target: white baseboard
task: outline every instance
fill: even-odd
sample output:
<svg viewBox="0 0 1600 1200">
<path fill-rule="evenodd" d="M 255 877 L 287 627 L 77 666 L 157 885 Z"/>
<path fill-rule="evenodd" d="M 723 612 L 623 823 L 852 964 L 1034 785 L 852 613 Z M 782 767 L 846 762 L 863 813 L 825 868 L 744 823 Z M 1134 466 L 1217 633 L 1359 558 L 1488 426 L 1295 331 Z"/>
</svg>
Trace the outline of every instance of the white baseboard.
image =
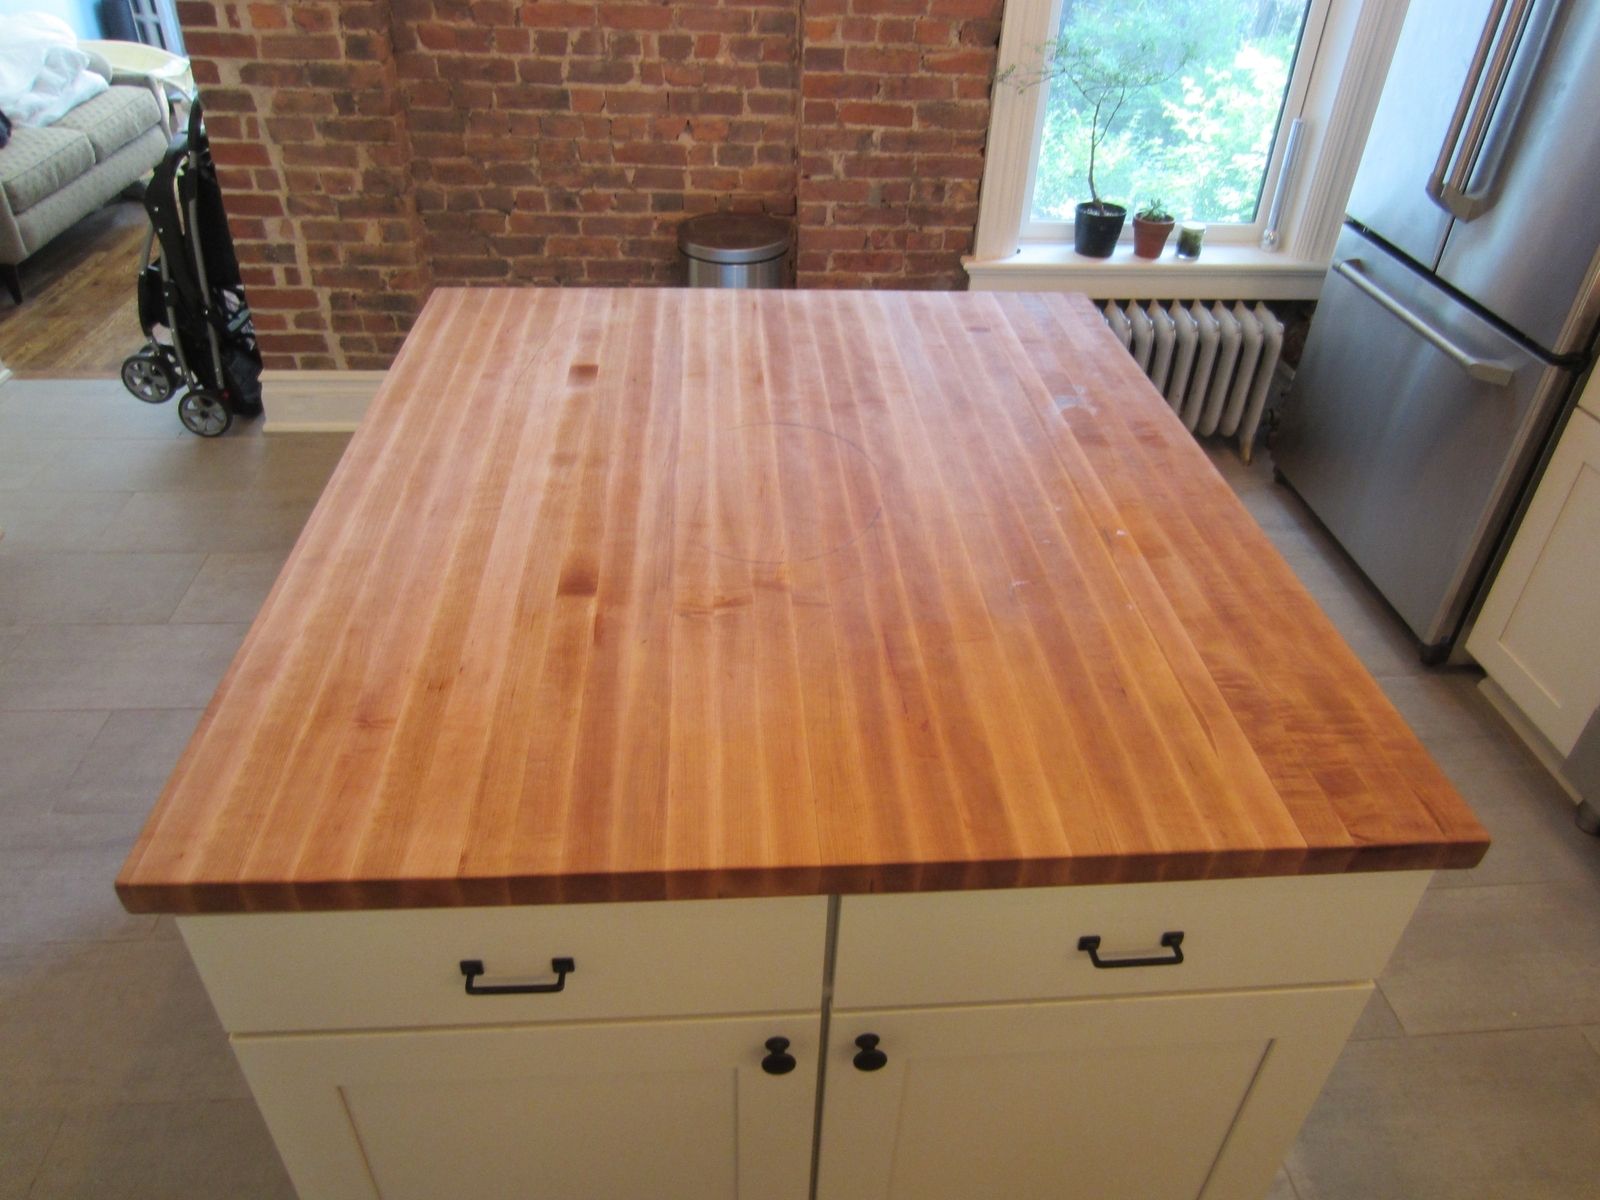
<svg viewBox="0 0 1600 1200">
<path fill-rule="evenodd" d="M 382 371 L 328 370 L 267 370 L 262 375 L 265 433 L 346 432 L 354 430 L 387 374 Z"/>
</svg>

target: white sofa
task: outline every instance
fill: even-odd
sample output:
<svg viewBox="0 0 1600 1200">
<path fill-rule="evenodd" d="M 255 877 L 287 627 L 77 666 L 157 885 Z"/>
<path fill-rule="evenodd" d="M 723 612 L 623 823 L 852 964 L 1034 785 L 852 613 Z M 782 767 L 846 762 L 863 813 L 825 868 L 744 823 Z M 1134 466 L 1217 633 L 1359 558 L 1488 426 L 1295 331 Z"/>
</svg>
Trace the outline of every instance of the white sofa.
<svg viewBox="0 0 1600 1200">
<path fill-rule="evenodd" d="M 40 128 L 15 126 L 9 144 L 0 149 L 0 278 L 16 303 L 23 302 L 17 265 L 66 229 L 148 175 L 163 156 L 171 137 L 166 99 L 158 83 L 146 76 L 117 74 L 100 61 L 92 66 L 109 80 L 111 87 L 83 102 L 54 123 Z"/>
</svg>

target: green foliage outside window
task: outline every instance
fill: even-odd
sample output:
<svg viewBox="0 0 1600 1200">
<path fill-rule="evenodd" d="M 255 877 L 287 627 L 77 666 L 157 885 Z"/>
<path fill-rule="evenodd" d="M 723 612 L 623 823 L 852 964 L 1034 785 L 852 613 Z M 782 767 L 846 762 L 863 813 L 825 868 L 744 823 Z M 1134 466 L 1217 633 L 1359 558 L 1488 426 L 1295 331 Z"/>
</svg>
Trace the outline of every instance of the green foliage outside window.
<svg viewBox="0 0 1600 1200">
<path fill-rule="evenodd" d="M 1045 50 L 1032 78 L 1051 80 L 1032 202 L 1033 220 L 1071 221 L 1076 204 L 1089 198 L 1088 171 L 1093 148 L 1095 189 L 1103 200 L 1133 208 L 1158 195 L 1179 217 L 1217 223 L 1254 221 L 1289 78 L 1301 36 L 1308 0 L 1065 0 L 1059 38 Z M 1105 92 L 1075 86 L 1065 74 L 1086 62 L 1102 71 L 1120 66 L 1129 77 L 1145 84 L 1112 96 L 1121 103 L 1108 129 L 1107 106 L 1102 102 L 1098 144 L 1091 147 L 1095 104 Z"/>
</svg>

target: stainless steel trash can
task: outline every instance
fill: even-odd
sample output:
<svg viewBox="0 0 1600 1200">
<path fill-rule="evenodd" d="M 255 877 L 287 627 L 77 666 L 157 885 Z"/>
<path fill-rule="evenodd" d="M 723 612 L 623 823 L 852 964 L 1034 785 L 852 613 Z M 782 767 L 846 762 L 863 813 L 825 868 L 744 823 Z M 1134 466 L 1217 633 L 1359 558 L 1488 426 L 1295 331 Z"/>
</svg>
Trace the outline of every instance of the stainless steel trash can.
<svg viewBox="0 0 1600 1200">
<path fill-rule="evenodd" d="M 740 288 L 782 288 L 788 283 L 787 258 L 791 236 L 789 223 L 778 218 L 756 214 L 711 213 L 686 219 L 678 226 L 678 244 L 687 266 L 687 282 L 689 287 Z"/>
</svg>

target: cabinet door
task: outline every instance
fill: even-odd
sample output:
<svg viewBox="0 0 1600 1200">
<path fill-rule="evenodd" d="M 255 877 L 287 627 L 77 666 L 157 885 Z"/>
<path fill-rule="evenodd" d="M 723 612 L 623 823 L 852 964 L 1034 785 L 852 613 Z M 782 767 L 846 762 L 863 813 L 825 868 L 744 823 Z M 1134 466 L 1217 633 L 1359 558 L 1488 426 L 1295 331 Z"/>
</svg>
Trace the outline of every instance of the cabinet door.
<svg viewBox="0 0 1600 1200">
<path fill-rule="evenodd" d="M 1371 991 L 1370 983 L 1330 987 L 910 1010 L 836 1011 L 832 1019 L 820 1150 L 818 1200 L 1102 1200 L 1116 1196 L 1149 1200 L 1241 1200 L 1263 1196 Z M 888 1063 L 870 1072 L 855 1067 L 856 1038 L 873 1033 Z"/>
<path fill-rule="evenodd" d="M 306 1200 L 438 1200 L 442 1197 L 694 1200 L 801 1200 L 808 1195 L 815 1109 L 819 1016 L 804 1014 L 754 1018 L 390 1032 L 235 1037 L 234 1047 L 298 1192 Z M 787 1037 L 797 1066 L 783 1075 L 763 1071 L 767 1039 Z"/>
<path fill-rule="evenodd" d="M 1466 644 L 1469 652 L 1561 755 L 1569 753 L 1600 700 L 1600 640 L 1594 636 L 1600 611 L 1600 530 L 1600 422 L 1581 410 L 1573 412 Z"/>
</svg>

